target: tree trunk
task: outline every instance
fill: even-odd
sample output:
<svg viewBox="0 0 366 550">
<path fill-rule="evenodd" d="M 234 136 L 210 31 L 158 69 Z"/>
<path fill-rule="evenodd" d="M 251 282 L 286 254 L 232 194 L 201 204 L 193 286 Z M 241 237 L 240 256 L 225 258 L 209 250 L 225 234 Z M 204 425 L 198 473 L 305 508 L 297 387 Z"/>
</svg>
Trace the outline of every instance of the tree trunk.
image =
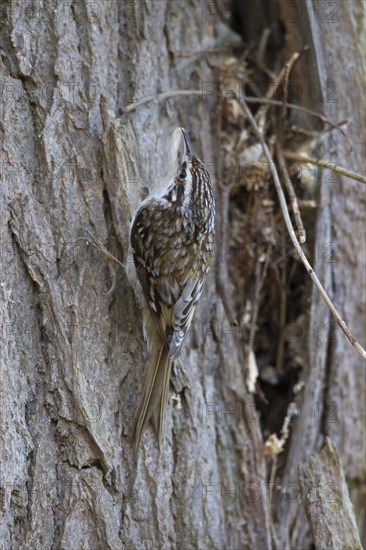
<svg viewBox="0 0 366 550">
<path fill-rule="evenodd" d="M 0 540 L 4 548 L 74 549 L 197 548 L 311 548 L 311 530 L 301 501 L 298 468 L 313 450 L 320 450 L 326 435 L 335 443 L 341 459 L 361 530 L 365 509 L 363 443 L 364 364 L 334 324 L 318 293 L 306 284 L 308 304 L 303 312 L 309 337 L 304 339 L 302 369 L 292 380 L 306 382 L 297 402 L 303 413 L 294 426 L 275 481 L 285 492 L 274 491 L 272 510 L 269 503 L 271 462 L 263 452 L 264 435 L 281 426 L 292 394 L 281 395 L 280 413 L 268 409 L 259 416 L 258 401 L 248 390 L 246 365 L 248 340 L 242 304 L 254 302 L 253 281 L 238 288 L 234 278 L 223 281 L 241 325 L 230 327 L 217 290 L 217 272 L 221 261 L 229 273 L 232 254 L 222 240 L 226 205 L 235 218 L 234 197 L 226 204 L 219 183 L 222 166 L 217 164 L 221 129 L 217 126 L 222 105 L 211 91 L 218 91 L 220 56 L 216 53 L 241 43 L 225 22 L 232 12 L 234 26 L 244 41 L 257 40 L 268 19 L 262 4 L 250 37 L 234 2 L 232 9 L 218 2 L 143 0 L 97 2 L 21 2 L 10 0 L 2 6 L 0 78 L 1 88 L 1 313 L 2 327 L 0 383 Z M 136 465 L 128 434 L 143 384 L 146 357 L 141 312 L 127 278 L 129 225 L 138 204 L 165 174 L 172 130 L 179 125 L 188 127 L 194 151 L 212 170 L 218 204 L 216 265 L 211 269 L 195 317 L 172 376 L 165 452 L 160 454 L 152 426 L 145 430 Z M 349 153 L 340 133 L 332 133 L 320 154 L 355 171 L 363 172 L 362 73 L 357 46 L 362 24 L 357 0 L 336 3 L 340 21 L 329 26 L 322 15 L 314 19 L 308 1 L 303 16 L 292 21 L 285 10 L 269 14 L 275 30 L 273 47 L 286 55 L 309 44 L 312 66 L 300 65 L 293 79 L 304 90 L 303 101 L 336 122 L 347 118 L 354 151 Z M 364 301 L 364 188 L 361 183 L 328 174 L 320 175 L 316 226 L 310 240 L 317 272 L 356 337 L 363 343 L 365 330 Z M 126 114 L 124 107 L 152 95 L 183 89 L 203 90 L 202 98 L 193 95 L 148 102 Z M 126 267 L 108 261 L 92 238 L 101 244 Z M 270 365 L 277 336 L 274 332 L 266 361 Z M 337 103 L 329 102 L 323 92 L 337 92 Z M 273 287 L 266 278 L 262 292 L 271 294 Z M 313 89 L 320 90 L 321 101 L 314 101 Z M 244 282 L 247 265 L 239 264 Z M 239 56 L 242 49 L 234 47 L 230 55 Z M 296 488 L 298 499 L 285 491 Z"/>
</svg>

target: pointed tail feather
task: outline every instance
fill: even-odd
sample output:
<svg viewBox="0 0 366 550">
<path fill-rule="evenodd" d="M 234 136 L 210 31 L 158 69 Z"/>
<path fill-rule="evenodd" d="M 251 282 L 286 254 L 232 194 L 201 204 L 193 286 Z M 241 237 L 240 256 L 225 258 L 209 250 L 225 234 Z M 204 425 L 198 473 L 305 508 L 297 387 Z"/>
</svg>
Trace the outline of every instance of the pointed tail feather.
<svg viewBox="0 0 366 550">
<path fill-rule="evenodd" d="M 155 427 L 159 432 L 159 442 L 161 448 L 164 440 L 165 424 L 166 412 L 168 400 L 171 366 L 169 351 L 164 343 L 160 340 L 159 344 L 152 347 L 152 351 L 148 363 L 146 374 L 146 379 L 142 395 L 138 407 L 132 436 L 134 449 L 136 456 L 142 433 L 148 422 L 152 418 Z"/>
<path fill-rule="evenodd" d="M 162 451 L 164 445 L 166 426 L 166 419 L 168 403 L 169 391 L 171 370 L 172 362 L 169 358 L 169 353 L 168 355 L 168 363 L 165 369 L 163 378 L 162 383 L 162 391 L 160 404 L 159 411 L 159 446 Z"/>
</svg>

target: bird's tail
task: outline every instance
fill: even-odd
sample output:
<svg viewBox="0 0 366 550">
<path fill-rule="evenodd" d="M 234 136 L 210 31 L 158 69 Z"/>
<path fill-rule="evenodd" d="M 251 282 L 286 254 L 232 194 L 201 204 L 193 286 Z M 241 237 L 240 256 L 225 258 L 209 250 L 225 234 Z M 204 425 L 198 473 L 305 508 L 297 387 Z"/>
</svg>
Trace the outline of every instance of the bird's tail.
<svg viewBox="0 0 366 550">
<path fill-rule="evenodd" d="M 142 433 L 149 420 L 152 419 L 155 428 L 159 435 L 159 444 L 161 449 L 164 443 L 166 419 L 166 412 L 168 401 L 171 367 L 172 363 L 170 359 L 169 350 L 164 342 L 158 337 L 156 337 L 151 348 L 151 353 L 148 362 L 146 373 L 146 378 L 143 392 L 137 410 L 132 436 L 134 449 L 136 456 Z"/>
</svg>

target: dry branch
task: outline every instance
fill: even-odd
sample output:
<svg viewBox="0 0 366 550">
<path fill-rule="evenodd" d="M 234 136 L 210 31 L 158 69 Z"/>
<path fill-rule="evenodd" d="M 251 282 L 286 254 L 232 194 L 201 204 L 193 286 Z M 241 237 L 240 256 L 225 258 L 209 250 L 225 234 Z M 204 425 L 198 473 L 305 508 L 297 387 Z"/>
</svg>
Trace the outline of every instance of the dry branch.
<svg viewBox="0 0 366 550">
<path fill-rule="evenodd" d="M 303 153 L 296 153 L 288 151 L 284 151 L 283 155 L 286 159 L 295 161 L 296 162 L 307 163 L 326 168 L 331 170 L 336 173 L 340 174 L 355 180 L 366 184 L 366 177 L 354 172 L 344 168 L 341 166 L 324 159 L 318 159 L 310 157 Z"/>
<path fill-rule="evenodd" d="M 270 84 L 267 91 L 265 99 L 268 100 L 272 100 L 280 85 L 284 79 L 285 79 L 292 67 L 298 59 L 300 55 L 299 53 L 295 52 L 280 73 Z M 266 117 L 270 104 L 267 103 L 262 105 L 258 111 L 255 116 L 256 121 L 261 132 L 263 131 L 265 123 Z M 281 104 L 282 108 L 286 108 L 286 102 L 287 96 Z"/>
<path fill-rule="evenodd" d="M 284 131 L 285 124 L 287 111 L 288 87 L 290 74 L 293 67 L 299 58 L 301 54 L 295 52 L 286 64 L 284 70 L 285 74 L 284 75 L 285 82 L 283 87 L 284 91 L 283 104 L 281 110 L 281 130 Z"/>
<path fill-rule="evenodd" d="M 178 97 L 186 96 L 204 96 L 203 90 L 177 90 L 149 96 L 128 105 L 121 110 L 125 113 L 128 113 L 133 111 L 141 106 L 151 102 Z M 320 120 L 325 124 L 328 124 L 332 130 L 338 130 L 346 139 L 346 133 L 339 127 L 348 121 L 342 121 L 337 124 L 332 123 L 323 115 L 305 107 L 290 103 L 286 103 L 286 108 L 306 113 Z M 246 96 L 240 96 L 248 103 L 278 106 L 283 106 L 285 102 L 278 100 L 258 97 Z M 220 96 L 219 92 L 211 92 L 207 95 Z"/>
<path fill-rule="evenodd" d="M 280 171 L 283 176 L 290 202 L 291 207 L 294 215 L 295 222 L 297 229 L 300 243 L 302 244 L 306 242 L 306 234 L 302 220 L 298 203 L 297 199 L 286 165 L 280 146 L 277 142 L 276 153 L 279 164 Z"/>
</svg>

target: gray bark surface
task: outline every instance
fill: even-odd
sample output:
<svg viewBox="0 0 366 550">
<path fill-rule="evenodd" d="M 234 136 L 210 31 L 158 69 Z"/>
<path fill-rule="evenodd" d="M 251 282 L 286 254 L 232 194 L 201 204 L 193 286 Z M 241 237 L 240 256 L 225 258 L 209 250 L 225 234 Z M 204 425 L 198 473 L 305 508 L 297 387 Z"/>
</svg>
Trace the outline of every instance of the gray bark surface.
<svg viewBox="0 0 366 550">
<path fill-rule="evenodd" d="M 301 495 L 310 525 L 314 542 L 317 549 L 330 548 L 334 549 L 343 548 L 362 549 L 353 509 L 350 499 L 342 467 L 335 448 L 328 437 L 319 456 L 312 452 L 307 463 L 299 467 L 299 478 L 301 486 Z"/>
<path fill-rule="evenodd" d="M 216 121 L 217 99 L 186 97 L 151 102 L 125 115 L 121 109 L 136 100 L 165 91 L 217 86 L 217 70 L 204 53 L 239 40 L 222 25 L 212 2 L 159 0 L 44 2 L 10 0 L 1 6 L 0 74 L 0 198 L 1 319 L 0 414 L 0 546 L 5 549 L 201 549 L 272 548 L 267 459 L 264 455 L 260 418 L 245 383 L 243 341 L 228 323 L 217 293 L 214 268 L 210 272 L 184 348 L 174 370 L 168 417 L 166 452 L 159 456 L 154 429 L 147 428 L 135 467 L 128 434 L 143 383 L 145 357 L 141 313 L 124 269 L 113 263 L 114 276 L 104 255 L 86 240 L 90 233 L 121 261 L 128 265 L 128 237 L 131 218 L 139 203 L 165 174 L 172 130 L 180 125 L 188 127 L 194 150 L 207 164 L 214 165 L 217 148 Z M 365 509 L 363 443 L 364 366 L 338 330 L 332 339 L 329 313 L 314 289 L 311 295 L 309 326 L 318 321 L 326 328 L 318 340 L 310 339 L 306 347 L 305 391 L 300 404 L 303 411 L 315 409 L 321 420 L 305 415 L 295 424 L 278 482 L 287 488 L 292 481 L 299 488 L 297 469 L 328 435 L 337 446 L 361 529 Z M 336 242 L 337 261 L 314 266 L 356 337 L 364 343 L 365 326 L 364 305 L 365 290 L 363 237 L 365 192 L 361 184 L 338 177 L 321 181 L 315 243 Z M 320 60 L 318 75 L 336 79 L 342 92 L 338 103 L 318 103 L 331 120 L 349 119 L 354 148 L 349 154 L 341 137 L 333 133 L 324 154 L 334 150 L 333 160 L 363 173 L 362 115 L 356 111 L 362 103 L 362 74 L 355 54 L 361 25 L 357 2 L 340 3 L 342 18 L 338 28 L 307 27 Z M 300 500 L 281 497 L 274 505 L 274 528 L 282 548 L 310 548 L 310 527 Z M 289 50 L 293 51 L 295 27 L 285 23 Z M 337 422 L 332 425 L 330 404 L 335 404 Z M 339 54 L 346 49 L 348 62 Z"/>
</svg>

